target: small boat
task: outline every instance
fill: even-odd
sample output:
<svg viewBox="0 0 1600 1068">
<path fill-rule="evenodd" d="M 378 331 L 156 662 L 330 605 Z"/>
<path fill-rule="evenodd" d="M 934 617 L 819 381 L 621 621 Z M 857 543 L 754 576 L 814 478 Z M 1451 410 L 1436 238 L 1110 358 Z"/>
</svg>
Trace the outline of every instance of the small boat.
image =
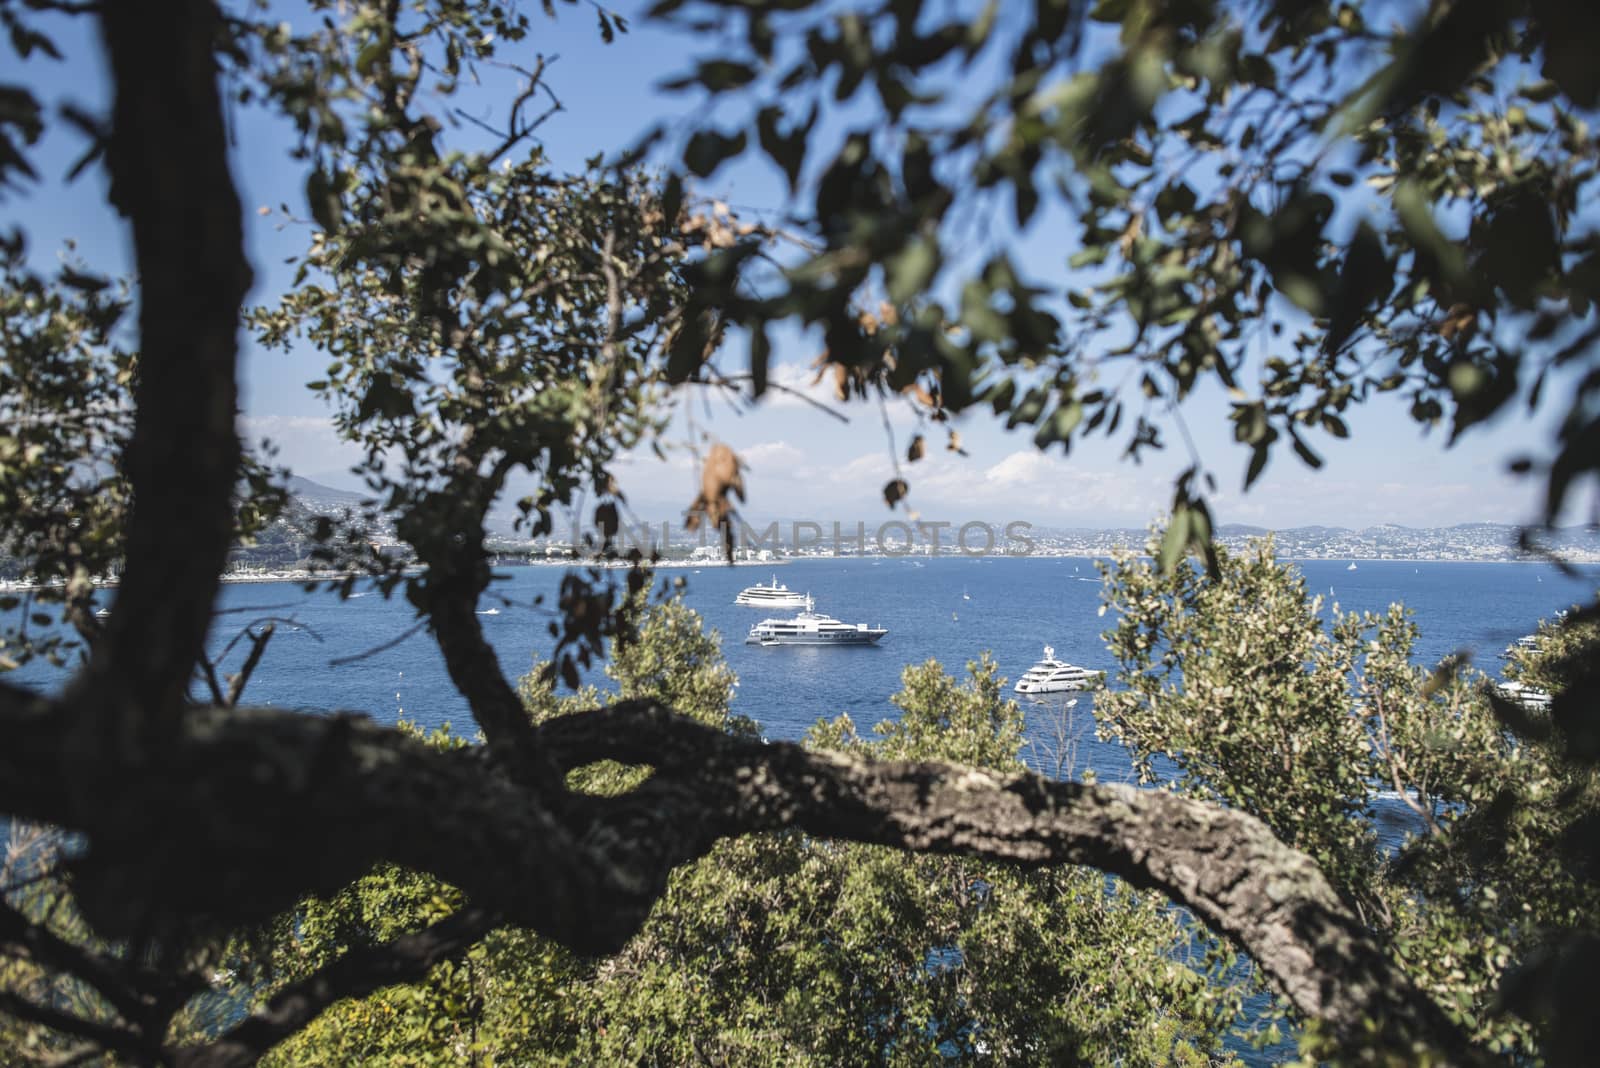
<svg viewBox="0 0 1600 1068">
<path fill-rule="evenodd" d="M 109 617 L 110 613 L 109 609 L 102 607 L 94 613 L 97 618 L 104 618 Z"/>
<path fill-rule="evenodd" d="M 483 616 L 494 616 L 500 614 L 498 608 L 490 608 L 485 610 L 480 610 L 475 614 Z"/>
<path fill-rule="evenodd" d="M 1356 563 L 1353 559 L 1348 565 L 1346 569 L 1348 571 L 1353 571 L 1358 569 Z"/>
<path fill-rule="evenodd" d="M 1101 677 L 1102 673 L 1075 666 L 1056 659 L 1054 649 L 1046 644 L 1043 658 L 1019 678 L 1014 687 L 1015 692 L 1023 694 L 1036 694 L 1083 690 Z"/>
<path fill-rule="evenodd" d="M 964 589 L 962 597 L 964 601 L 966 600 L 970 600 L 970 594 Z"/>
</svg>

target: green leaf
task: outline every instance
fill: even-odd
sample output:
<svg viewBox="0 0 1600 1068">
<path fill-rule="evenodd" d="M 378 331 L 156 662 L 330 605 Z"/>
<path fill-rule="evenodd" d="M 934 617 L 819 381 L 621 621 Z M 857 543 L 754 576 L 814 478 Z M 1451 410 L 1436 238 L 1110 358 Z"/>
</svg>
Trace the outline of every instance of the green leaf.
<svg viewBox="0 0 1600 1068">
<path fill-rule="evenodd" d="M 389 52 L 389 46 L 387 40 L 381 36 L 367 43 L 357 55 L 354 66 L 356 73 L 364 78 L 371 76 L 372 70 L 379 60 Z"/>
<path fill-rule="evenodd" d="M 1467 274 L 1464 257 L 1459 246 L 1445 236 L 1438 227 L 1433 215 L 1432 202 L 1418 181 L 1407 179 L 1397 184 L 1393 198 L 1395 209 L 1403 227 L 1420 252 L 1426 255 L 1437 268 L 1444 281 L 1454 284 L 1465 282 Z"/>
<path fill-rule="evenodd" d="M 1269 446 L 1263 441 L 1253 447 L 1244 480 L 1243 487 L 1247 491 L 1263 471 L 1269 458 Z"/>
<path fill-rule="evenodd" d="M 1339 351 L 1354 334 L 1368 306 L 1375 300 L 1382 300 L 1393 287 L 1393 265 L 1386 255 L 1382 241 L 1374 229 L 1364 221 L 1358 227 L 1344 260 L 1329 313 L 1329 322 L 1322 351 L 1330 353 Z"/>
<path fill-rule="evenodd" d="M 1296 454 L 1310 467 L 1314 469 L 1320 468 L 1324 461 L 1295 433 L 1291 431 L 1291 443 Z"/>
<path fill-rule="evenodd" d="M 1162 574 L 1171 574 L 1183 557 L 1189 542 L 1192 513 L 1187 501 L 1178 501 L 1174 506 L 1172 515 L 1161 541 L 1158 558 L 1158 567 Z"/>
<path fill-rule="evenodd" d="M 694 74 L 663 83 L 661 87 L 669 91 L 680 91 L 695 85 L 703 86 L 708 92 L 716 93 L 741 87 L 755 80 L 758 75 L 757 69 L 749 64 L 726 60 L 710 60 L 701 63 Z"/>
<path fill-rule="evenodd" d="M 940 265 L 940 250 L 936 241 L 927 237 L 916 237 L 885 263 L 886 286 L 890 303 L 903 304 L 922 292 L 937 273 Z"/>
<path fill-rule="evenodd" d="M 1548 102 L 1560 94 L 1560 88 L 1553 80 L 1544 79 L 1532 84 L 1519 87 L 1518 94 L 1528 100 L 1538 103 Z"/>
<path fill-rule="evenodd" d="M 670 230 L 676 229 L 678 217 L 682 211 L 684 190 L 681 176 L 673 172 L 667 179 L 662 191 L 661 205 L 666 227 Z"/>
<path fill-rule="evenodd" d="M 750 360 L 752 389 L 752 396 L 761 397 L 767 388 L 771 346 L 766 324 L 762 322 L 751 330 Z"/>
<path fill-rule="evenodd" d="M 325 172 L 319 167 L 312 170 L 307 179 L 306 190 L 308 205 L 314 220 L 323 230 L 329 233 L 337 232 L 342 218 L 342 205 L 333 183 Z"/>
<path fill-rule="evenodd" d="M 804 162 L 808 134 L 817 117 L 814 109 L 809 121 L 794 127 L 786 137 L 778 125 L 783 117 L 782 109 L 774 106 L 769 106 L 758 111 L 756 124 L 759 143 L 763 150 L 784 173 L 792 193 L 796 189 Z"/>
<path fill-rule="evenodd" d="M 1096 245 L 1073 254 L 1067 261 L 1070 268 L 1077 269 L 1103 263 L 1106 259 L 1110 248 L 1105 245 Z"/>
<path fill-rule="evenodd" d="M 699 131 L 690 138 L 683 155 L 684 162 L 691 172 L 700 177 L 709 177 L 726 160 L 744 151 L 747 143 L 747 135 L 742 131 L 731 137 L 714 130 Z"/>
</svg>

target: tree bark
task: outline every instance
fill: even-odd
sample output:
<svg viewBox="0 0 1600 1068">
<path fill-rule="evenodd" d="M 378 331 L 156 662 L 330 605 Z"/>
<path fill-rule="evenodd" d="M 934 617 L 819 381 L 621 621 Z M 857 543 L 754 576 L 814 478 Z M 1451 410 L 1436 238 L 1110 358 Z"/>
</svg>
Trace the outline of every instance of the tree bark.
<svg viewBox="0 0 1600 1068">
<path fill-rule="evenodd" d="M 171 731 L 211 620 L 212 602 L 232 538 L 231 502 L 241 454 L 235 428 L 237 329 L 251 272 L 244 256 L 241 208 L 229 170 L 214 51 L 220 22 L 211 0 L 150 0 L 140 3 L 107 3 L 100 7 L 103 35 L 116 90 L 107 160 L 113 203 L 130 222 L 139 282 L 140 357 L 135 388 L 136 423 L 124 462 L 134 501 L 126 535 L 126 564 L 105 639 L 77 685 L 87 719 L 85 745 L 154 747 Z"/>
<path fill-rule="evenodd" d="M 560 809 L 504 772 L 481 747 L 443 752 L 392 729 L 354 718 L 321 718 L 274 710 L 194 710 L 175 744 L 153 764 L 102 769 L 128 784 L 127 798 L 152 814 L 151 826 L 184 828 L 181 852 L 165 837 L 106 843 L 105 826 L 122 826 L 115 817 L 72 822 L 66 796 L 19 797 L 6 787 L 31 781 L 8 752 L 0 755 L 0 808 L 86 832 L 92 848 L 79 865 L 79 888 L 109 887 L 139 903 L 143 921 L 251 923 L 283 910 L 305 893 L 332 891 L 383 860 L 428 871 L 463 890 L 476 909 L 537 931 L 584 953 L 616 952 L 642 925 L 674 867 L 705 854 L 720 838 L 791 827 L 819 837 L 1031 865 L 1086 864 L 1162 891 L 1248 951 L 1286 999 L 1354 1048 L 1375 1044 L 1410 1057 L 1428 1050 L 1462 1064 L 1476 1058 L 1459 1032 L 1384 953 L 1308 857 L 1277 840 L 1266 825 L 1247 814 L 1160 791 L 1054 781 L 1029 773 L 1008 776 L 934 763 L 875 762 L 731 737 L 649 703 L 630 702 L 546 723 L 536 730 L 538 748 L 565 768 L 603 759 L 651 764 L 656 773 L 636 791 L 613 799 L 570 795 Z M 59 719 L 44 716 L 33 729 L 46 732 Z M 13 728 L 0 701 L 0 727 Z"/>
<path fill-rule="evenodd" d="M 455 677 L 487 729 L 510 745 L 444 752 L 356 717 L 185 708 L 184 693 L 201 652 L 231 532 L 230 506 L 240 451 L 234 428 L 236 327 L 249 276 L 213 66 L 217 11 L 209 0 L 106 3 L 100 10 L 117 93 L 109 158 L 115 204 L 130 218 L 141 285 L 137 428 L 126 461 L 134 496 L 124 577 L 107 635 L 87 670 L 57 703 L 0 684 L 0 812 L 58 824 L 84 834 L 73 891 L 102 934 L 122 938 L 262 921 L 310 893 L 333 891 L 384 860 L 432 872 L 466 892 L 472 912 L 299 985 L 212 1048 L 220 1063 L 246 1064 L 332 999 L 410 977 L 464 944 L 486 916 L 521 924 L 589 954 L 617 950 L 644 921 L 674 867 L 706 853 L 719 838 L 789 827 L 823 837 L 1032 865 L 1087 863 L 1164 892 L 1245 948 L 1298 1010 L 1323 1021 L 1354 1049 L 1376 1042 L 1405 1057 L 1428 1046 L 1457 1061 L 1474 1059 L 1462 1037 L 1366 934 L 1313 864 L 1248 815 L 1155 791 L 1054 782 L 1029 774 L 1002 776 L 942 764 L 874 763 L 728 737 L 649 704 L 631 703 L 525 730 L 470 615 L 477 590 L 463 573 L 437 625 Z M 605 758 L 653 765 L 657 773 L 635 792 L 614 799 L 568 795 L 560 780 L 563 769 Z M 203 1052 L 167 1051 L 168 1058 L 206 1064 Z"/>
</svg>

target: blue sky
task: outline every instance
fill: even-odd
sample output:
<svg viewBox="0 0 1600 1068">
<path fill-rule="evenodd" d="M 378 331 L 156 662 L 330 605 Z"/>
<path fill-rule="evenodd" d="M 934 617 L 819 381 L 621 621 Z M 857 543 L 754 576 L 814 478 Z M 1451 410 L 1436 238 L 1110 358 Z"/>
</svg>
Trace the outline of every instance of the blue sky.
<svg viewBox="0 0 1600 1068">
<path fill-rule="evenodd" d="M 1383 399 L 1351 414 L 1352 440 L 1320 443 L 1326 466 L 1313 473 L 1284 451 L 1247 495 L 1236 492 L 1248 454 L 1233 444 L 1221 390 L 1202 390 L 1183 410 L 1200 454 L 1222 483 L 1212 506 L 1218 521 L 1267 525 L 1442 525 L 1479 520 L 1518 522 L 1537 518 L 1539 485 L 1504 473 L 1508 456 L 1548 450 L 1553 417 L 1531 419 L 1519 408 L 1446 450 L 1442 428 L 1424 435 L 1398 401 Z M 944 451 L 944 428 L 928 428 L 928 459 L 902 470 L 912 487 L 911 506 L 926 517 L 1012 519 L 1078 527 L 1144 525 L 1170 500 L 1172 475 L 1190 461 L 1174 431 L 1167 451 L 1136 465 L 1120 459 L 1120 445 L 1100 439 L 1075 444 L 1071 456 L 1034 449 L 1030 433 L 1009 434 L 981 410 L 956 422 L 967 456 Z M 887 518 L 880 493 L 917 427 L 912 412 L 892 404 L 887 411 L 894 447 L 877 406 L 843 406 L 846 424 L 781 393 L 743 411 L 712 396 L 690 394 L 677 402 L 694 408 L 693 427 L 731 445 L 749 464 L 750 515 L 875 521 Z M 631 32 L 605 47 L 586 8 L 565 8 L 555 23 L 538 18 L 525 50 L 559 56 L 548 77 L 566 108 L 541 129 L 546 150 L 557 166 L 577 169 L 585 159 L 629 143 L 654 122 L 699 113 L 695 96 L 660 92 L 656 85 L 690 66 L 702 42 L 635 20 Z M 353 488 L 347 469 L 357 454 L 334 438 L 325 408 L 302 385 L 320 375 L 324 361 L 307 347 L 288 355 L 261 352 L 245 338 L 241 429 L 252 439 L 269 436 L 297 474 Z M 82 148 L 80 136 L 57 125 L 38 157 L 42 181 L 0 201 L 0 211 L 27 226 L 36 258 L 50 256 L 70 237 L 90 266 L 108 274 L 127 269 L 127 231 L 105 206 L 104 179 L 96 171 L 65 187 L 60 179 Z M 288 129 L 259 112 L 237 112 L 234 172 L 246 206 L 250 253 L 257 278 L 252 300 L 270 302 L 290 281 L 283 260 L 301 249 L 307 231 L 255 210 L 284 203 L 303 215 L 302 174 L 287 157 Z M 98 47 L 87 21 L 53 21 L 67 62 L 33 61 L 21 73 L 52 106 L 69 101 L 104 114 L 106 89 Z M 690 451 L 677 447 L 666 464 L 641 454 L 623 466 L 623 484 L 640 519 L 668 520 L 693 496 L 697 483 Z M 776 169 L 758 161 L 718 174 L 698 192 L 743 208 L 780 212 L 787 193 Z M 1026 233 L 1021 261 L 1041 283 L 1063 284 L 1075 235 L 1067 219 L 1044 217 Z M 826 402 L 832 399 L 806 367 L 821 345 L 791 331 L 777 341 L 775 379 Z M 669 433 L 672 444 L 686 441 L 690 423 L 680 416 Z"/>
</svg>

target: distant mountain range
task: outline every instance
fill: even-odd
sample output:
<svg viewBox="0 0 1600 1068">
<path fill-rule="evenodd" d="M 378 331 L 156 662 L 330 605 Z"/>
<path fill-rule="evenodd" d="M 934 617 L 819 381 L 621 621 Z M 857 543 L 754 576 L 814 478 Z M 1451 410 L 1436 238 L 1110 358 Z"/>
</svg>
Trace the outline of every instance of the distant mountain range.
<svg viewBox="0 0 1600 1068">
<path fill-rule="evenodd" d="M 1435 528 L 1415 528 L 1390 523 L 1361 529 L 1317 525 L 1274 530 L 1252 525 L 1224 524 L 1215 531 L 1218 542 L 1235 547 L 1272 533 L 1278 555 L 1283 557 L 1314 558 L 1456 560 L 1506 561 L 1537 558 L 1537 554 L 1519 548 L 1520 528 L 1510 524 L 1475 522 Z M 1035 527 L 1030 536 L 1058 552 L 1102 553 L 1118 545 L 1141 545 L 1147 535 L 1142 529 L 1092 530 L 1069 530 Z M 1600 529 L 1575 526 L 1532 532 L 1533 543 L 1551 551 L 1572 562 L 1600 562 Z"/>
<path fill-rule="evenodd" d="M 1274 529 L 1248 524 L 1224 524 L 1217 528 L 1216 537 L 1225 544 L 1240 546 L 1250 539 L 1273 534 L 1279 556 L 1290 557 L 1373 559 L 1507 560 L 1528 559 L 1531 555 L 1518 548 L 1519 527 L 1504 523 L 1469 522 L 1443 527 L 1419 528 L 1390 523 L 1359 529 L 1322 525 Z M 1118 545 L 1141 545 L 1147 534 L 1143 528 L 1066 528 L 1035 524 L 1029 535 L 1054 552 L 1101 554 Z M 370 498 L 367 494 L 338 489 L 295 475 L 287 485 L 299 509 L 320 514 L 340 512 Z M 1586 525 L 1536 531 L 1536 542 L 1575 562 L 1600 562 L 1600 529 Z M 490 514 L 488 525 L 490 535 L 504 539 L 516 539 L 513 514 Z M 780 538 L 786 542 L 795 520 L 779 518 Z M 754 529 L 763 530 L 772 519 L 746 519 Z M 678 538 L 681 515 L 670 516 L 675 542 Z M 875 522 L 905 521 L 901 514 L 885 514 Z M 557 538 L 571 533 L 558 522 Z M 842 524 L 853 531 L 856 519 Z M 1005 523 L 994 523 L 995 530 L 1004 530 Z M 951 535 L 947 529 L 942 542 L 948 543 Z M 868 518 L 869 530 L 876 524 Z"/>
<path fill-rule="evenodd" d="M 298 475 L 292 475 L 288 481 L 287 488 L 291 495 L 301 499 L 308 504 L 323 502 L 333 502 L 342 507 L 351 507 L 368 498 L 366 494 L 337 489 Z"/>
</svg>

